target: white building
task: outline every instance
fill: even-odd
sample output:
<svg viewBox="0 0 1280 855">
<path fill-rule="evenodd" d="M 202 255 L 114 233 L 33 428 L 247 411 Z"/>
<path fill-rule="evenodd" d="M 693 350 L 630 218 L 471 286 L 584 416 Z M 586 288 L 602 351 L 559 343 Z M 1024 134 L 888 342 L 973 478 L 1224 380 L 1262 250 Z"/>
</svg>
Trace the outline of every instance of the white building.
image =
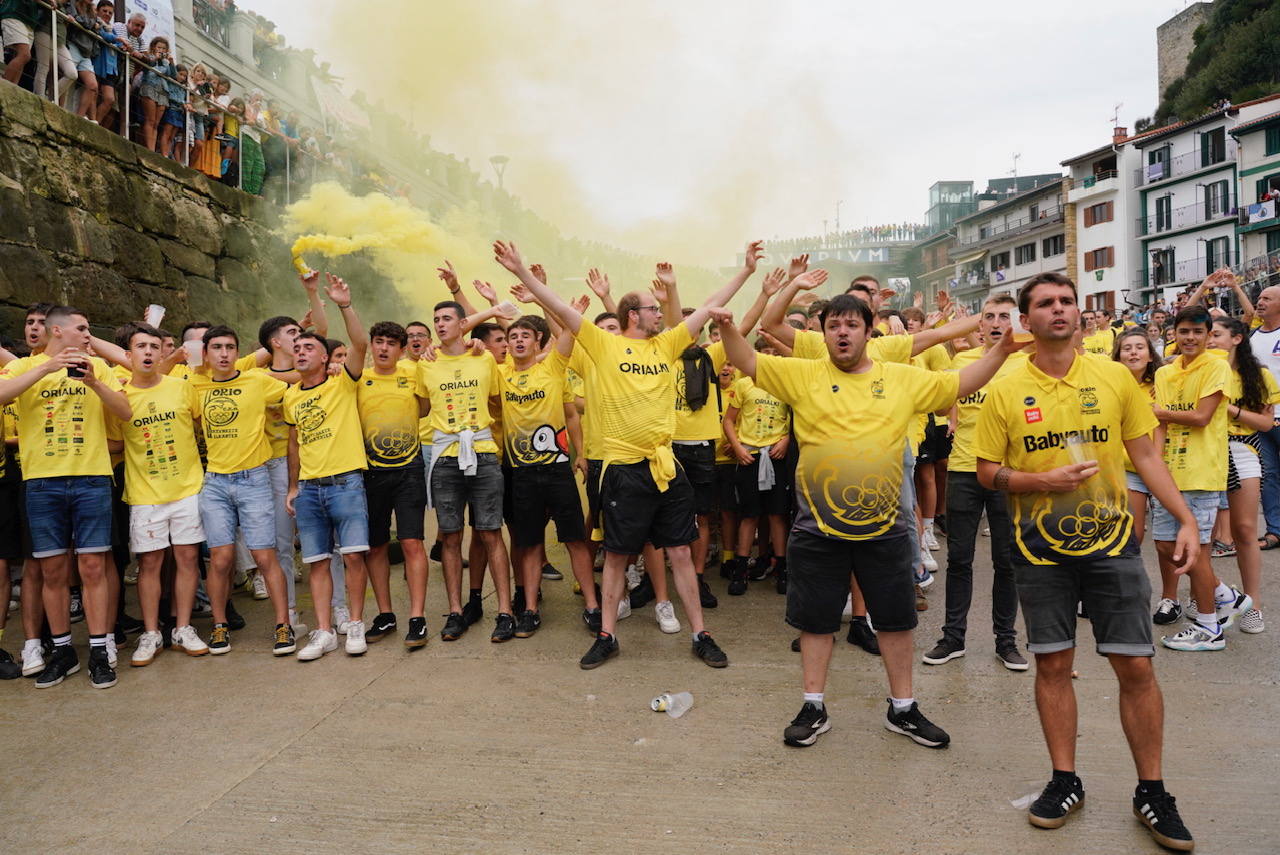
<svg viewBox="0 0 1280 855">
<path fill-rule="evenodd" d="M 1240 242 L 1241 272 L 1245 275 L 1246 286 L 1263 287 L 1280 283 L 1280 163 L 1280 110 L 1252 120 L 1238 123 L 1230 132 L 1237 141 L 1238 194 L 1240 210 L 1236 232 Z"/>
<path fill-rule="evenodd" d="M 1134 258 L 1137 198 L 1132 176 L 1140 161 L 1139 151 L 1128 142 L 1127 128 L 1116 128 L 1110 144 L 1061 162 L 1070 171 L 1067 201 L 1074 204 L 1075 236 L 1074 246 L 1075 260 L 1074 270 L 1080 297 L 1085 308 L 1121 311 L 1125 308 L 1135 263 Z"/>
<path fill-rule="evenodd" d="M 1044 272 L 1066 273 L 1067 267 L 1067 225 L 1064 219 L 1066 180 L 1056 180 L 999 200 L 992 200 L 989 193 L 978 196 L 979 211 L 956 220 L 956 243 L 951 252 L 956 264 L 953 297 L 964 304 L 976 309 L 988 295 L 1007 293 L 1015 297 L 1022 284 L 1031 276 Z"/>
</svg>

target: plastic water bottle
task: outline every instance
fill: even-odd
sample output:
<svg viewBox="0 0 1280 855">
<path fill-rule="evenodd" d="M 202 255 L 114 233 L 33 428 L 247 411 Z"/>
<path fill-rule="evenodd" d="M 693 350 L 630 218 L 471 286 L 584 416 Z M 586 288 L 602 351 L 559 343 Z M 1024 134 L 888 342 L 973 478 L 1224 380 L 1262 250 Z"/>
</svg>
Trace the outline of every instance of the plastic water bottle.
<svg viewBox="0 0 1280 855">
<path fill-rule="evenodd" d="M 679 718 L 693 706 L 693 695 L 688 692 L 679 692 L 677 693 L 665 693 L 653 699 L 650 707 L 655 711 L 665 711 L 671 718 Z"/>
</svg>

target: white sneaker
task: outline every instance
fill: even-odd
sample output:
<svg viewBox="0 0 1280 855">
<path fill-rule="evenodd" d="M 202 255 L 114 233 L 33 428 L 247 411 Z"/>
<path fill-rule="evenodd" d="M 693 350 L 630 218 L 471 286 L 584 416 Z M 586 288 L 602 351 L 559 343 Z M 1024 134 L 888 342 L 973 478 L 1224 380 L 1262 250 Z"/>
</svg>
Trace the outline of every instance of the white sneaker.
<svg viewBox="0 0 1280 855">
<path fill-rule="evenodd" d="M 625 571 L 627 591 L 631 591 L 638 587 L 642 581 L 641 575 L 635 564 L 629 564 Z"/>
<path fill-rule="evenodd" d="M 27 677 L 37 676 L 44 670 L 46 664 L 40 639 L 27 639 L 22 650 L 22 676 Z"/>
<path fill-rule="evenodd" d="M 109 631 L 106 636 L 106 643 L 105 645 L 107 653 L 109 665 L 114 669 L 118 663 L 118 650 L 114 636 L 114 632 Z"/>
<path fill-rule="evenodd" d="M 289 623 L 297 637 L 301 637 L 307 633 L 307 625 L 300 620 L 296 609 L 289 609 Z"/>
<path fill-rule="evenodd" d="M 263 600 L 267 599 L 269 595 L 265 581 L 262 574 L 254 572 L 252 580 L 252 595 L 254 600 Z"/>
<path fill-rule="evenodd" d="M 981 530 L 981 536 L 988 537 L 992 536 L 991 535 L 990 529 L 988 525 Z"/>
<path fill-rule="evenodd" d="M 310 633 L 307 644 L 297 651 L 296 656 L 298 660 L 307 661 L 318 659 L 324 655 L 337 649 L 337 635 L 332 631 L 326 631 L 317 629 Z"/>
<path fill-rule="evenodd" d="M 237 569 L 233 577 L 232 586 L 236 589 L 243 587 L 250 582 L 250 572 L 243 569 Z"/>
<path fill-rule="evenodd" d="M 351 623 L 349 609 L 344 606 L 332 608 L 331 620 L 333 627 L 338 634 L 347 634 L 349 623 Z"/>
<path fill-rule="evenodd" d="M 350 655 L 363 655 L 367 650 L 367 644 L 365 638 L 365 626 L 363 620 L 353 620 L 348 622 L 346 631 L 345 652 Z"/>
<path fill-rule="evenodd" d="M 926 528 L 923 533 L 922 545 L 930 551 L 936 551 L 940 550 L 940 545 L 934 533 L 931 528 Z"/>
<path fill-rule="evenodd" d="M 1253 600 L 1249 595 L 1242 593 L 1234 586 L 1230 586 L 1233 597 L 1225 602 L 1215 602 L 1216 608 L 1216 615 L 1219 620 L 1221 629 L 1225 630 L 1234 624 L 1235 617 L 1253 608 Z"/>
<path fill-rule="evenodd" d="M 130 664 L 134 667 L 143 667 L 150 664 L 158 653 L 163 649 L 163 638 L 159 631 L 144 632 L 138 639 L 136 646 L 131 658 Z"/>
<path fill-rule="evenodd" d="M 210 653 L 207 645 L 201 640 L 193 626 L 188 625 L 183 627 L 175 627 L 172 632 L 172 645 L 180 646 L 183 652 L 190 656 L 202 656 Z"/>
<path fill-rule="evenodd" d="M 930 552 L 922 550 L 922 564 L 925 570 L 932 574 L 938 571 L 938 564 L 936 560 L 931 554 Z"/>
<path fill-rule="evenodd" d="M 632 611 L 629 599 L 627 596 L 623 596 L 619 602 L 617 619 L 620 620 L 627 618 L 631 616 Z"/>
<path fill-rule="evenodd" d="M 1172 637 L 1166 636 L 1161 639 L 1162 644 L 1169 649 L 1192 652 L 1224 650 L 1226 646 L 1224 636 L 1220 629 L 1216 635 L 1195 621 L 1186 623 L 1183 630 Z"/>
<path fill-rule="evenodd" d="M 841 619 L 843 623 L 849 623 L 852 619 L 852 610 L 853 606 L 852 602 L 851 593 L 847 595 L 846 602 L 843 609 Z"/>
<path fill-rule="evenodd" d="M 1245 633 L 1254 634 L 1261 633 L 1266 629 L 1260 609 L 1254 608 L 1249 608 L 1240 618 L 1238 626 L 1241 631 Z"/>
<path fill-rule="evenodd" d="M 675 614 L 674 607 L 671 601 L 660 601 L 655 604 L 655 613 L 660 630 L 664 633 L 669 634 L 679 633 L 681 625 Z"/>
</svg>

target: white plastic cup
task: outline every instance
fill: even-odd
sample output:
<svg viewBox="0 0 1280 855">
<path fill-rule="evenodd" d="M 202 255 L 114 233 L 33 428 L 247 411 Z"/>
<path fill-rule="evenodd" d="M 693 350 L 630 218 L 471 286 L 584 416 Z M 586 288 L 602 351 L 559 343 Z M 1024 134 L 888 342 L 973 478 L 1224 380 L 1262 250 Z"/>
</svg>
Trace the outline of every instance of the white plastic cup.
<svg viewBox="0 0 1280 855">
<path fill-rule="evenodd" d="M 203 366 L 203 342 L 199 340 L 183 341 L 182 346 L 187 355 L 187 365 L 194 368 Z"/>
<path fill-rule="evenodd" d="M 157 304 L 150 304 L 147 308 L 144 315 L 144 319 L 147 324 L 153 327 L 159 327 L 162 321 L 166 311 L 164 306 Z"/>
<path fill-rule="evenodd" d="M 650 707 L 655 711 L 663 711 L 673 718 L 679 718 L 693 706 L 693 695 L 688 692 L 679 692 L 677 693 L 665 693 L 652 700 Z"/>
</svg>

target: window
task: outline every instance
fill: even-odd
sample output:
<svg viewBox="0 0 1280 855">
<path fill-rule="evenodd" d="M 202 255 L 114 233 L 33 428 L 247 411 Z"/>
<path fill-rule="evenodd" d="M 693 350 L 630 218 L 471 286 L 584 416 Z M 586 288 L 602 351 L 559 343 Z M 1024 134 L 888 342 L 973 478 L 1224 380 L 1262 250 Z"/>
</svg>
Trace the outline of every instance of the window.
<svg viewBox="0 0 1280 855">
<path fill-rule="evenodd" d="M 1036 258 L 1036 244 L 1033 242 L 1015 247 L 1014 253 L 1015 263 L 1020 265 L 1034 262 Z"/>
<path fill-rule="evenodd" d="M 1206 220 L 1214 219 L 1225 215 L 1230 207 L 1229 196 L 1229 187 L 1227 179 L 1205 185 L 1204 214 Z"/>
<path fill-rule="evenodd" d="M 1265 132 L 1265 155 L 1269 156 L 1280 153 L 1280 125 L 1268 127 Z"/>
<path fill-rule="evenodd" d="M 1205 241 L 1205 267 L 1203 271 L 1205 275 L 1221 267 L 1230 265 L 1230 238 L 1225 236 Z"/>
<path fill-rule="evenodd" d="M 1010 257 L 1008 251 L 1003 253 L 993 254 L 990 258 L 992 272 L 1009 267 L 1009 259 Z"/>
<path fill-rule="evenodd" d="M 1104 268 L 1113 267 L 1115 262 L 1114 255 L 1114 247 L 1104 247 L 1086 253 L 1084 257 L 1084 268 L 1087 273 L 1097 269 Z"/>
<path fill-rule="evenodd" d="M 979 232 L 978 239 L 981 240 L 985 239 L 990 236 L 990 231 L 988 226 L 984 225 L 979 228 Z"/>
<path fill-rule="evenodd" d="M 1155 231 L 1159 232 L 1171 228 L 1172 222 L 1172 195 L 1166 195 L 1156 199 Z"/>
<path fill-rule="evenodd" d="M 1219 128 L 1200 134 L 1201 146 L 1201 166 L 1206 167 L 1224 161 L 1226 157 L 1225 128 Z"/>
<path fill-rule="evenodd" d="M 1029 208 L 1029 212 L 1028 221 L 1036 221 L 1039 217 L 1039 204 L 1032 204 Z"/>
<path fill-rule="evenodd" d="M 1274 230 L 1266 233 L 1266 252 L 1269 254 L 1280 249 L 1280 230 Z"/>
<path fill-rule="evenodd" d="M 1046 258 L 1053 256 L 1060 255 L 1065 252 L 1065 235 L 1055 235 L 1045 238 L 1042 242 L 1042 255 Z"/>
<path fill-rule="evenodd" d="M 1261 202 L 1268 193 L 1274 191 L 1280 192 L 1280 173 L 1277 173 L 1256 181 L 1257 201 Z"/>
<path fill-rule="evenodd" d="M 1172 283 L 1175 279 L 1175 252 L 1173 248 L 1162 250 L 1152 250 L 1150 257 L 1150 283 L 1157 286 Z"/>
<path fill-rule="evenodd" d="M 1114 219 L 1114 202 L 1104 202 L 1086 208 L 1084 212 L 1084 225 L 1086 228 L 1100 223 L 1109 222 Z"/>
<path fill-rule="evenodd" d="M 1148 164 L 1146 181 L 1156 181 L 1168 177 L 1170 173 L 1169 165 L 1171 158 L 1171 151 L 1168 145 L 1148 152 Z"/>
</svg>

